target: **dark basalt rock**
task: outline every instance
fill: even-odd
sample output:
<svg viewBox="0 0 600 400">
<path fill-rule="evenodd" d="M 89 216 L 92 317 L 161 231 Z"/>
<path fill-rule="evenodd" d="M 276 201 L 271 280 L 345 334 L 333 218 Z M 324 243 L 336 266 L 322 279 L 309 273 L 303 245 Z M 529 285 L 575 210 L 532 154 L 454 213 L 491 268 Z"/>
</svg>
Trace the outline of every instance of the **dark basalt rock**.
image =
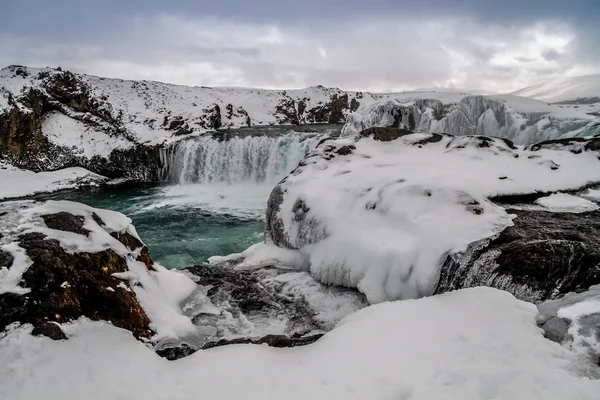
<svg viewBox="0 0 600 400">
<path fill-rule="evenodd" d="M 292 335 L 267 335 L 262 337 L 252 338 L 246 338 L 224 339 L 217 341 L 213 341 L 205 343 L 201 346 L 201 350 L 205 350 L 217 347 L 239 344 L 249 344 L 260 345 L 265 344 L 271 347 L 282 348 L 297 347 L 312 344 L 321 338 L 323 334 L 304 335 L 297 333 Z M 179 346 L 166 348 L 155 351 L 158 355 L 168 360 L 173 361 L 186 357 L 198 351 L 185 343 Z"/>
<path fill-rule="evenodd" d="M 64 323 L 84 316 L 94 320 L 110 321 L 116 326 L 129 330 L 138 338 L 147 338 L 151 336 L 149 320 L 128 283 L 116 278 L 111 274 L 129 271 L 126 259 L 109 249 L 95 253 L 68 253 L 57 240 L 47 238 L 44 234 L 37 232 L 23 234 L 18 237 L 19 246 L 24 249 L 32 264 L 23 275 L 21 286 L 30 289 L 29 293 L 22 295 L 11 293 L 0 294 L 0 331 L 13 322 L 28 323 L 34 325 L 34 331 L 52 337 L 63 338 L 56 330 L 56 323 Z M 90 232 L 83 227 L 83 218 L 66 212 L 42 216 L 49 228 L 86 235 Z M 152 264 L 147 250 L 140 241 L 126 232 L 112 234 L 130 250 L 142 248 L 140 259 L 150 268 Z M 97 215 L 95 221 L 101 220 Z M 126 287 L 119 286 L 122 282 Z"/>
<path fill-rule="evenodd" d="M 81 216 L 77 216 L 67 212 L 59 212 L 59 213 L 44 215 L 41 217 L 48 228 L 58 230 L 71 232 L 87 236 L 89 235 L 90 231 L 84 228 L 83 227 L 85 219 Z"/>
<path fill-rule="evenodd" d="M 202 349 L 208 349 L 227 345 L 238 344 L 266 344 L 271 347 L 282 348 L 304 346 L 314 343 L 321 338 L 324 334 L 318 334 L 303 336 L 300 334 L 296 334 L 291 336 L 283 335 L 267 335 L 263 337 L 257 338 L 222 339 L 216 342 L 211 342 L 205 343 L 202 347 Z"/>
<path fill-rule="evenodd" d="M 559 147 L 568 147 L 577 144 L 581 145 L 583 143 L 583 151 L 600 151 L 600 137 L 588 138 L 581 138 L 577 137 L 575 138 L 566 138 L 562 139 L 548 140 L 536 143 L 528 147 L 533 151 L 537 151 L 543 149 L 553 149 Z M 572 149 L 571 152 L 576 153 L 580 153 L 582 150 L 578 149 Z M 579 147 L 578 145 L 573 147 Z"/>
<path fill-rule="evenodd" d="M 155 352 L 160 356 L 170 361 L 174 361 L 188 356 L 196 352 L 197 350 L 191 347 L 186 344 L 181 345 L 176 347 L 170 347 L 158 350 Z"/>
<path fill-rule="evenodd" d="M 5 251 L 0 249 L 0 268 L 9 268 L 12 264 L 14 257 L 9 253 Z M 1 239 L 3 237 L 1 236 L 0 236 Z"/>
<path fill-rule="evenodd" d="M 397 128 L 374 127 L 363 130 L 360 134 L 361 137 L 371 137 L 375 140 L 385 142 L 392 141 L 404 136 L 409 135 L 414 133 L 413 131 L 405 130 L 407 129 Z"/>
<path fill-rule="evenodd" d="M 557 213 L 541 211 L 507 210 L 518 217 L 513 220 L 514 225 L 505 229 L 497 238 L 491 241 L 481 241 L 473 244 L 463 253 L 449 255 L 441 270 L 441 275 L 436 294 L 462 288 L 484 285 L 508 291 L 520 299 L 535 302 L 558 298 L 567 293 L 585 291 L 591 286 L 600 283 L 600 271 L 597 266 L 600 265 L 600 211 L 581 213 Z"/>
<path fill-rule="evenodd" d="M 52 322 L 48 322 L 37 326 L 32 330 L 31 334 L 35 336 L 45 336 L 50 338 L 54 340 L 66 340 L 68 339 L 66 335 L 62 330 L 58 324 Z"/>
</svg>

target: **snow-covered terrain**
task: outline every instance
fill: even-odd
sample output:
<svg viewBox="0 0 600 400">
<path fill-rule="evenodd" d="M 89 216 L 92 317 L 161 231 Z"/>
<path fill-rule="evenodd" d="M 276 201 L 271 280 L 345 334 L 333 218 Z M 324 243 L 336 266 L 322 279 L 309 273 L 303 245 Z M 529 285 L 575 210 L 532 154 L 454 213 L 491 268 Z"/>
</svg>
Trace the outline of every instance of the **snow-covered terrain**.
<svg viewBox="0 0 600 400">
<path fill-rule="evenodd" d="M 487 288 L 475 288 L 414 301 L 391 302 L 369 307 L 345 319 L 337 328 L 309 347 L 277 349 L 253 345 L 239 345 L 201 351 L 181 360 L 170 362 L 160 358 L 124 331 L 105 323 L 82 320 L 62 326 L 71 339 L 57 342 L 50 339 L 30 336 L 28 326 L 9 330 L 0 340 L 0 385 L 3 398 L 16 400 L 42 397 L 49 400 L 72 398 L 101 399 L 273 399 L 454 399 L 563 399 L 596 400 L 600 389 L 600 381 L 587 377 L 594 372 L 579 368 L 576 354 L 544 338 L 535 323 L 536 306 L 516 300 L 510 294 Z"/>
<path fill-rule="evenodd" d="M 21 169 L 5 164 L 0 163 L 0 199 L 21 197 L 43 192 L 51 192 L 64 189 L 70 189 L 90 185 L 97 185 L 108 180 L 107 178 L 78 167 L 67 168 L 56 171 L 41 172 L 37 173 L 30 171 Z"/>
<path fill-rule="evenodd" d="M 536 151 L 514 146 L 509 142 L 483 137 L 460 137 L 419 133 L 405 135 L 386 142 L 385 134 L 406 133 L 398 130 L 383 130 L 372 137 L 346 138 L 324 142 L 306 157 L 297 169 L 275 188 L 269 201 L 266 238 L 268 243 L 296 250 L 303 256 L 296 268 L 309 268 L 313 276 L 323 283 L 355 287 L 366 294 L 371 303 L 399 299 L 416 298 L 432 294 L 438 282 L 441 264 L 447 252 L 461 249 L 473 242 L 493 235 L 511 224 L 511 215 L 488 199 L 495 196 L 557 191 L 578 188 L 600 181 L 600 162 L 595 151 L 586 151 L 576 154 L 567 150 L 544 149 Z M 542 205 L 572 207 L 571 197 L 554 197 L 542 200 Z M 589 205 L 587 200 L 579 199 L 577 206 Z M 272 252 L 265 252 L 272 259 Z"/>
<path fill-rule="evenodd" d="M 581 103 L 600 103 L 600 75 L 589 75 L 585 76 L 559 78 L 539 84 L 524 88 L 512 93 L 513 95 L 531 98 L 551 103 L 561 102 L 574 104 Z"/>
<path fill-rule="evenodd" d="M 387 93 L 350 92 L 318 86 L 294 90 L 273 90 L 218 87 L 187 87 L 147 81 L 130 81 L 77 74 L 57 69 L 12 66 L 0 70 L 0 118 L 6 119 L 6 143 L 0 143 L 0 156 L 10 159 L 13 164 L 37 170 L 56 169 L 64 165 L 79 165 L 105 175 L 98 160 L 109 158 L 115 150 L 134 151 L 137 145 L 164 145 L 182 138 L 220 129 L 265 125 L 326 123 L 347 123 L 343 131 L 349 135 L 373 126 L 401 126 L 418 131 L 448 133 L 457 135 L 478 134 L 508 138 L 522 144 L 561 137 L 584 136 L 600 133 L 598 104 L 558 105 L 513 95 L 480 96 L 467 93 L 440 91 Z M 583 77 L 578 85 L 570 84 L 569 96 L 600 96 L 596 77 Z M 131 157 L 122 154 L 110 162 L 118 164 Z M 517 92 L 541 98 L 534 89 Z"/>
<path fill-rule="evenodd" d="M 481 135 L 507 138 L 518 144 L 530 144 L 544 140 L 584 136 L 592 136 L 600 134 L 600 109 L 597 104 L 575 105 L 555 105 L 528 98 L 511 95 L 494 95 L 492 96 L 468 96 L 455 103 L 445 103 L 433 100 L 406 101 L 397 98 L 382 100 L 362 106 L 354 113 L 350 114 L 342 131 L 342 136 L 350 136 L 372 127 L 399 127 L 420 132 L 445 133 L 456 135 Z"/>
</svg>

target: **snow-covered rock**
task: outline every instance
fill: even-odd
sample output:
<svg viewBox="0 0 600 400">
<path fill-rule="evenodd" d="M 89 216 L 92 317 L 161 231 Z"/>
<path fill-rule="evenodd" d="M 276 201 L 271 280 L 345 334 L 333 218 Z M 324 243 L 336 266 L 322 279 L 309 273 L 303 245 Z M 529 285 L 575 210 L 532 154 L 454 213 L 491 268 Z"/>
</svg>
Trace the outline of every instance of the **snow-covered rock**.
<svg viewBox="0 0 600 400">
<path fill-rule="evenodd" d="M 559 200 L 560 207 L 550 209 L 534 205 L 506 206 L 508 213 L 513 216 L 512 224 L 498 235 L 472 243 L 465 250 L 450 253 L 443 264 L 436 294 L 463 288 L 479 286 L 488 286 L 508 291 L 520 299 L 536 303 L 552 299 L 558 299 L 569 293 L 586 291 L 594 285 L 600 284 L 600 272 L 597 267 L 600 263 L 600 254 L 597 250 L 600 246 L 600 212 L 594 210 L 599 207 L 593 202 L 591 210 L 587 200 L 569 194 L 559 193 L 539 199 L 565 198 L 569 200 Z M 586 202 L 587 211 L 580 203 Z"/>
<path fill-rule="evenodd" d="M 183 274 L 168 270 L 151 260 L 147 249 L 142 243 L 128 217 L 116 212 L 89 207 L 82 204 L 65 201 L 38 203 L 30 201 L 0 202 L 0 250 L 11 257 L 0 268 L 0 330 L 13 322 L 28 323 L 37 328 L 49 323 L 64 323 L 84 316 L 94 320 L 105 320 L 131 331 L 138 337 L 152 337 L 153 341 L 193 336 L 198 333 L 190 318 L 184 315 L 180 303 L 199 288 L 193 281 Z"/>
<path fill-rule="evenodd" d="M 600 134 L 600 115 L 594 113 L 591 105 L 580 108 L 549 104 L 527 98 L 510 95 L 497 95 L 493 96 L 468 96 L 455 103 L 446 103 L 436 100 L 410 100 L 400 99 L 382 100 L 360 107 L 357 112 L 350 114 L 342 131 L 342 136 L 352 136 L 370 127 L 397 127 L 421 132 L 446 133 L 457 135 L 482 135 L 506 138 L 518 144 L 530 144 L 544 140 L 571 137 L 591 136 Z"/>
<path fill-rule="evenodd" d="M 595 151 L 584 151 L 577 154 L 571 151 L 546 149 L 532 150 L 517 146 L 506 140 L 475 136 L 455 136 L 419 133 L 390 129 L 373 129 L 363 132 L 362 137 L 351 137 L 323 142 L 300 163 L 299 167 L 274 188 L 269 200 L 265 236 L 267 243 L 298 251 L 304 258 L 304 263 L 297 263 L 298 268 L 308 266 L 312 275 L 324 283 L 358 288 L 373 303 L 389 300 L 415 298 L 432 294 L 436 288 L 445 256 L 448 252 L 464 249 L 473 242 L 496 235 L 512 223 L 512 216 L 503 208 L 491 202 L 490 198 L 510 195 L 557 191 L 580 188 L 600 180 L 600 162 Z"/>
<path fill-rule="evenodd" d="M 290 349 L 277 349 L 253 345 L 228 346 L 199 352 L 180 360 L 167 362 L 133 339 L 127 332 L 101 322 L 80 321 L 64 327 L 71 340 L 58 342 L 30 336 L 28 326 L 11 330 L 0 339 L 0 384 L 2 395 L 11 400 L 84 398 L 89 400 L 118 398 L 139 399 L 308 399 L 461 399 L 596 400 L 600 391 L 600 380 L 590 378 L 597 377 L 598 367 L 586 365 L 572 352 L 544 338 L 535 321 L 537 313 L 536 306 L 518 300 L 504 292 L 488 288 L 474 288 L 413 301 L 389 302 L 366 308 L 349 317 L 313 345 Z"/>
</svg>

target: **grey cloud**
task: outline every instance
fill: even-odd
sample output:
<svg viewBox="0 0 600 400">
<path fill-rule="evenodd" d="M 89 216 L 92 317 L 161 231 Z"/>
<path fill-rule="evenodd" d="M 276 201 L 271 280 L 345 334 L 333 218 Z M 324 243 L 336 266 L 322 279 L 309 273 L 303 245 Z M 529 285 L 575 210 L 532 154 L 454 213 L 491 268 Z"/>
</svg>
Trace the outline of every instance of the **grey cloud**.
<svg viewBox="0 0 600 400">
<path fill-rule="evenodd" d="M 551 49 L 546 51 L 542 54 L 542 56 L 543 58 L 548 61 L 555 61 L 560 59 L 561 57 L 560 53 L 558 53 L 555 49 Z"/>
</svg>

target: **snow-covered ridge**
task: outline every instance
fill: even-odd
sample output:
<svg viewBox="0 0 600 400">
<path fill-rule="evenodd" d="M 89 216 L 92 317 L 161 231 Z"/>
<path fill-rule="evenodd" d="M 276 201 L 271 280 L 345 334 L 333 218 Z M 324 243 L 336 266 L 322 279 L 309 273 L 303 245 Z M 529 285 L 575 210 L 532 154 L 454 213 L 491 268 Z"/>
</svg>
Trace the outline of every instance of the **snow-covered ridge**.
<svg viewBox="0 0 600 400">
<path fill-rule="evenodd" d="M 595 135 L 600 132 L 600 118 L 597 104 L 553 105 L 515 95 L 477 96 L 465 93 L 439 91 L 387 93 L 351 92 L 319 86 L 293 90 L 275 90 L 217 87 L 188 87 L 149 81 L 131 81 L 78 74 L 58 69 L 12 66 L 0 70 L 0 135 L 0 156 L 16 166 L 37 171 L 51 170 L 72 166 L 80 166 L 105 176 L 156 180 L 160 167 L 157 146 L 163 146 L 179 139 L 220 129 L 288 124 L 345 123 L 344 134 L 351 135 L 373 126 L 399 126 L 424 132 L 440 132 L 458 135 L 479 134 L 509 138 L 517 143 L 533 143 L 537 141 L 562 137 Z M 596 91 L 591 86 L 589 93 Z"/>
<path fill-rule="evenodd" d="M 600 162 L 595 151 L 574 152 L 548 149 L 530 150 L 500 139 L 467 136 L 461 137 L 420 133 L 408 134 L 393 130 L 382 130 L 373 137 L 353 137 L 324 142 L 306 157 L 295 170 L 272 191 L 267 212 L 266 242 L 299 251 L 298 268 L 309 268 L 313 276 L 324 283 L 355 287 L 367 295 L 370 302 L 422 297 L 433 293 L 438 282 L 441 264 L 447 252 L 462 249 L 472 242 L 492 236 L 512 224 L 511 215 L 488 199 L 495 196 L 559 191 L 578 188 L 600 181 Z"/>
<path fill-rule="evenodd" d="M 373 127 L 398 127 L 422 132 L 445 133 L 456 135 L 482 135 L 506 138 L 518 144 L 528 144 L 551 139 L 592 136 L 600 134 L 600 104 L 570 105 L 549 104 L 537 100 L 511 95 L 494 95 L 492 96 L 468 96 L 455 103 L 447 104 L 437 100 L 418 100 L 405 102 L 398 99 L 381 100 L 361 107 L 354 113 L 350 114 L 342 132 L 343 136 L 355 135 L 365 129 Z"/>
</svg>

